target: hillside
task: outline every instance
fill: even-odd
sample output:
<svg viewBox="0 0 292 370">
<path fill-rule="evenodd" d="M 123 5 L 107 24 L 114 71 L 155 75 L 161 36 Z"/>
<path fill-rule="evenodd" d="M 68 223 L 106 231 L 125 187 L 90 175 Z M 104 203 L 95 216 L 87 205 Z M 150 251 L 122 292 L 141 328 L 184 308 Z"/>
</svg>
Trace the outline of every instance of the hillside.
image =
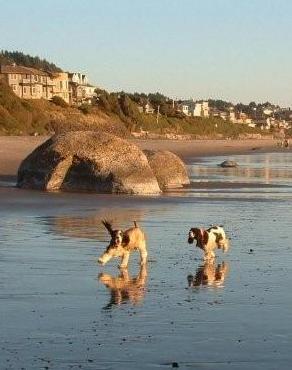
<svg viewBox="0 0 292 370">
<path fill-rule="evenodd" d="M 171 114 L 164 113 L 159 115 L 157 121 L 157 114 L 146 114 L 139 111 L 138 104 L 126 94 L 108 93 L 104 91 L 99 91 L 99 99 L 97 105 L 76 107 L 61 106 L 46 100 L 26 100 L 18 98 L 4 82 L 0 82 L 0 135 L 18 135 L 49 134 L 55 132 L 78 130 L 104 130 L 124 137 L 133 132 L 145 131 L 161 135 L 170 134 L 184 134 L 191 135 L 196 138 L 236 138 L 241 135 L 262 133 L 259 129 L 255 129 L 242 124 L 234 124 L 219 118 L 186 117 L 179 113 Z"/>
<path fill-rule="evenodd" d="M 172 105 L 171 101 L 159 93 L 146 95 L 141 93 L 137 99 L 138 94 L 128 94 L 123 92 L 119 93 L 109 93 L 103 90 L 98 90 L 98 105 L 99 109 L 109 114 L 117 115 L 120 119 L 131 132 L 138 132 L 145 131 L 158 134 L 186 134 L 198 138 L 227 138 L 236 138 L 242 135 L 262 134 L 263 132 L 258 128 L 252 128 L 245 124 L 232 123 L 232 122 L 215 117 L 206 118 L 200 117 L 187 117 L 182 113 L 177 111 Z M 141 106 L 141 95 L 144 100 L 150 99 L 157 113 L 157 106 L 160 105 L 160 114 L 155 113 L 151 114 L 142 113 L 139 109 Z"/>
<path fill-rule="evenodd" d="M 46 100 L 26 100 L 18 98 L 5 83 L 0 81 L 0 135 L 21 135 L 48 134 L 56 132 L 68 131 L 84 129 L 91 130 L 102 130 L 114 133 L 123 137 L 127 136 L 128 132 L 125 126 L 118 117 L 110 116 L 96 108 L 91 109 L 90 114 L 85 110 L 69 107 L 62 107 Z"/>
<path fill-rule="evenodd" d="M 197 138 L 235 138 L 246 135 L 262 134 L 259 123 L 256 128 L 249 127 L 247 124 L 233 123 L 217 115 L 209 118 L 187 116 L 181 112 L 181 106 L 188 101 L 174 101 L 160 93 L 128 93 L 122 92 L 112 93 L 96 88 L 98 99 L 93 106 L 83 105 L 79 107 L 70 107 L 59 97 L 53 97 L 53 103 L 46 100 L 24 100 L 17 97 L 5 83 L 0 82 L 0 135 L 13 135 L 42 134 L 79 129 L 104 129 L 124 136 L 134 132 L 138 135 L 145 133 L 152 133 L 158 135 L 190 135 Z M 222 112 L 229 112 L 230 108 L 236 113 L 245 114 L 256 122 L 265 121 L 264 109 L 273 110 L 273 117 L 277 119 L 289 120 L 291 116 L 290 110 L 283 110 L 268 102 L 261 104 L 252 103 L 245 105 L 240 103 L 235 105 L 221 100 L 208 100 L 210 108 Z M 62 72 L 61 68 L 46 60 L 17 51 L 2 51 L 0 53 L 0 64 L 9 64 L 13 63 L 50 72 Z M 148 103 L 152 109 L 152 114 L 145 113 L 145 107 Z M 264 134 L 271 134 L 268 130 Z"/>
</svg>

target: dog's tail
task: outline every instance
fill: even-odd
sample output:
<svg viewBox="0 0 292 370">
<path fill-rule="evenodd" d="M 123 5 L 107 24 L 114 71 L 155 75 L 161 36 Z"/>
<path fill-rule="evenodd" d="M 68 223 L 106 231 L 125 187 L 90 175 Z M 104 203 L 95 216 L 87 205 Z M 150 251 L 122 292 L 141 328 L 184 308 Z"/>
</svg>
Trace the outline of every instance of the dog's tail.
<svg viewBox="0 0 292 370">
<path fill-rule="evenodd" d="M 135 220 L 133 221 L 134 223 L 134 227 L 137 228 L 138 228 L 137 222 Z"/>
</svg>

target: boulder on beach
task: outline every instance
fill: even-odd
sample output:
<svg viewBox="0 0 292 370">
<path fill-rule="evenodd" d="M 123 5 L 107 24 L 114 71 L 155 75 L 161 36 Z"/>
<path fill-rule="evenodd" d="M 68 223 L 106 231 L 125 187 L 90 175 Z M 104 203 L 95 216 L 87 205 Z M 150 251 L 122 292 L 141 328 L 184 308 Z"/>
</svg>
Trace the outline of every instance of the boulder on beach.
<svg viewBox="0 0 292 370">
<path fill-rule="evenodd" d="M 56 190 L 73 191 L 92 191 L 102 193 L 154 194 L 161 193 L 157 180 L 150 167 L 146 156 L 137 146 L 121 138 L 103 132 L 83 131 L 74 131 L 54 136 L 38 147 L 21 163 L 18 172 L 17 186 L 23 188 L 38 189 L 52 191 Z"/>
<path fill-rule="evenodd" d="M 232 160 L 226 160 L 224 161 L 220 164 L 218 165 L 224 168 L 233 168 L 238 166 L 237 162 L 236 162 Z"/>
<path fill-rule="evenodd" d="M 176 155 L 169 151 L 161 151 L 143 150 L 148 159 L 151 168 L 153 172 L 156 177 L 161 190 L 165 190 L 171 188 L 177 188 L 190 183 L 190 182 L 185 165 L 181 159 Z"/>
</svg>

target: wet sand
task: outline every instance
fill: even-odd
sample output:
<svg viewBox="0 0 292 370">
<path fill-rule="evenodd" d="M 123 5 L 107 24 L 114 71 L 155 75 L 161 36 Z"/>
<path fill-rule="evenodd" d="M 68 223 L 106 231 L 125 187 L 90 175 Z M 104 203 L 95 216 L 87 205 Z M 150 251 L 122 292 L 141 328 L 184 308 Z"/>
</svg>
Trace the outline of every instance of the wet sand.
<svg viewBox="0 0 292 370">
<path fill-rule="evenodd" d="M 235 154 L 247 154 L 253 152 L 272 152 L 279 151 L 276 145 L 277 141 L 273 139 L 263 139 L 261 140 L 194 140 L 186 141 L 164 140 L 140 140 L 135 142 L 143 149 L 158 150 L 170 150 L 177 154 L 188 163 L 191 163 L 194 159 L 198 159 L 199 157 L 223 155 L 227 156 Z"/>
<path fill-rule="evenodd" d="M 180 191 L 153 197 L 67 193 L 50 193 L 17 189 L 11 186 L 0 186 L 0 369 L 132 369 L 165 369 L 177 367 L 181 369 L 231 370 L 287 370 L 291 367 L 292 300 L 291 296 L 292 272 L 291 220 L 292 216 L 292 154 L 288 152 L 268 154 L 264 149 L 250 151 L 248 155 L 233 155 L 240 164 L 240 169 L 222 169 L 216 165 L 223 157 L 199 157 L 191 148 L 189 169 L 193 185 Z M 138 255 L 132 254 L 128 271 L 120 272 L 117 259 L 102 268 L 95 262 L 107 244 L 108 236 L 101 226 L 102 218 L 114 219 L 116 225 L 126 229 L 135 218 L 147 233 L 149 261 L 146 269 L 139 269 Z M 203 263 L 200 251 L 186 243 L 186 232 L 193 226 L 207 226 L 215 223 L 222 224 L 231 240 L 231 248 L 227 255 L 218 250 L 214 263 Z M 15 141 L 10 138 L 10 157 L 7 152 L 6 175 L 14 176 L 17 163 L 22 156 L 12 157 Z M 30 138 L 21 145 L 23 138 L 17 143 L 24 153 L 39 142 L 40 138 Z"/>
</svg>

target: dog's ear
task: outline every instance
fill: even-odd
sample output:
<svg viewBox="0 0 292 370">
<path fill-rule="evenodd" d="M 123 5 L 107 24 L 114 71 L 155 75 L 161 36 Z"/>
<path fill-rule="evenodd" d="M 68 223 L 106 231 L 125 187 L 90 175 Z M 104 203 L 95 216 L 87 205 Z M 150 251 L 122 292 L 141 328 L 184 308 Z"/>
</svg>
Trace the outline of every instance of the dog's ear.
<svg viewBox="0 0 292 370">
<path fill-rule="evenodd" d="M 108 231 L 111 236 L 113 236 L 113 231 L 112 224 L 106 220 L 102 220 L 102 223 Z"/>
<path fill-rule="evenodd" d="M 203 232 L 203 238 L 202 239 L 204 244 L 207 244 L 209 239 L 209 235 L 207 231 L 205 229 Z"/>
<path fill-rule="evenodd" d="M 123 234 L 122 241 L 122 245 L 125 246 L 129 244 L 130 240 L 129 236 L 127 234 Z"/>
<path fill-rule="evenodd" d="M 190 231 L 194 234 L 196 238 L 200 237 L 200 229 L 196 228 L 191 228 Z"/>
</svg>

